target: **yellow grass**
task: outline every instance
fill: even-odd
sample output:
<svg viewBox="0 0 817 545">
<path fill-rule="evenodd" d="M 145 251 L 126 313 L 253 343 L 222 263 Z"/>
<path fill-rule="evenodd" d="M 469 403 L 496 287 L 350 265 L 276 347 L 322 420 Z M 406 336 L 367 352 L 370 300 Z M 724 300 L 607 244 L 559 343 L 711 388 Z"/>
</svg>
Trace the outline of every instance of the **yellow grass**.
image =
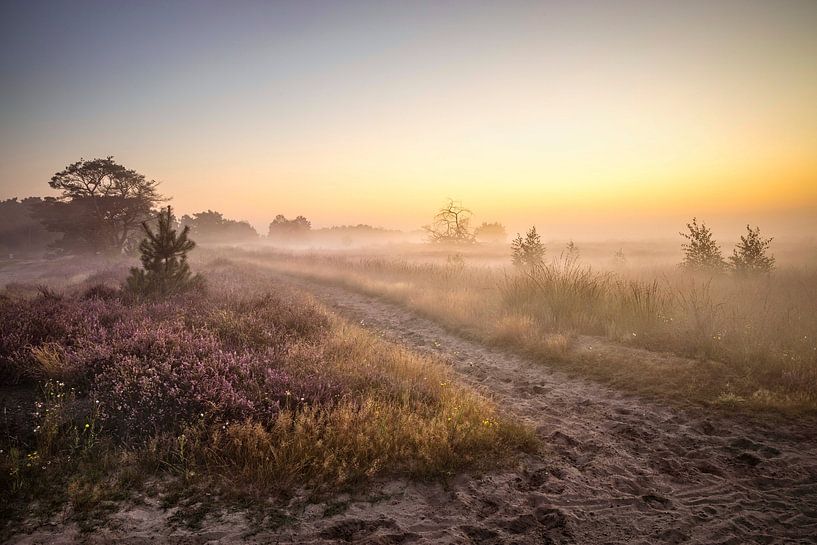
<svg viewBox="0 0 817 545">
<path fill-rule="evenodd" d="M 417 263 L 401 258 L 369 258 L 259 254 L 248 258 L 287 273 L 336 284 L 393 301 L 421 313 L 450 328 L 460 330 L 483 341 L 510 346 L 543 357 L 552 364 L 575 370 L 631 389 L 702 402 L 767 409 L 817 410 L 817 273 L 791 267 L 760 278 L 690 275 L 672 267 L 660 270 L 596 271 L 575 260 L 561 259 L 531 271 L 473 265 Z M 678 359 L 630 356 L 614 351 L 578 355 L 570 350 L 579 335 L 588 335 L 623 345 L 676 354 L 690 359 L 679 368 Z"/>
<path fill-rule="evenodd" d="M 408 475 L 421 478 L 445 477 L 464 469 L 490 465 L 522 450 L 534 448 L 535 442 L 531 429 L 499 413 L 495 404 L 468 388 L 457 384 L 443 363 L 426 356 L 421 356 L 377 338 L 364 330 L 334 318 L 321 363 L 323 372 L 337 376 L 355 392 L 334 406 L 282 411 L 270 425 L 250 421 L 234 423 L 215 429 L 190 428 L 183 437 L 165 438 L 154 446 L 154 455 L 184 467 L 188 471 L 221 476 L 232 483 L 236 480 L 262 488 L 284 488 L 306 483 L 319 487 L 336 487 L 355 483 L 379 475 Z M 295 350 L 290 365 L 299 365 L 302 361 Z"/>
</svg>

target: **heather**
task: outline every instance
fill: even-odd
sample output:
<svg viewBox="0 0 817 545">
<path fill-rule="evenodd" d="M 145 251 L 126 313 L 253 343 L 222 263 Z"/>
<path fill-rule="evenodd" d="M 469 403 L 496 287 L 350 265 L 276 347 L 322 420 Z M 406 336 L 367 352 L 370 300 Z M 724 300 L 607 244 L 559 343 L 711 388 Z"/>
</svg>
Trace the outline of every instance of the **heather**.
<svg viewBox="0 0 817 545">
<path fill-rule="evenodd" d="M 81 285 L 63 292 L 20 290 L 0 296 L 0 378 L 9 398 L 18 400 L 16 411 L 4 412 L 0 441 L 1 487 L 16 510 L 44 495 L 69 503 L 75 512 L 92 511 L 116 494 L 141 486 L 149 476 L 168 476 L 196 486 L 215 486 L 215 490 L 284 493 L 299 485 L 315 488 L 351 486 L 382 474 L 405 474 L 425 478 L 443 476 L 503 458 L 515 450 L 531 446 L 530 434 L 521 426 L 505 420 L 492 403 L 467 388 L 452 385 L 447 369 L 438 361 L 407 352 L 329 314 L 311 300 L 270 282 L 261 270 L 221 260 L 206 267 L 207 287 L 165 298 L 135 298 L 114 284 Z"/>
</svg>

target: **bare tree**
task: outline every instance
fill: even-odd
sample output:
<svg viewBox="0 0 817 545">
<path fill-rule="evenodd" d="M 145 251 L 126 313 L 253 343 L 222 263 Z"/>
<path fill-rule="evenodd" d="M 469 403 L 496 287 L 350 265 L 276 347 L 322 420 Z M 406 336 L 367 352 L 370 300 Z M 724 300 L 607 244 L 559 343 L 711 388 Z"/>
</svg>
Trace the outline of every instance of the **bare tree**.
<svg viewBox="0 0 817 545">
<path fill-rule="evenodd" d="M 429 235 L 431 241 L 439 243 L 468 244 L 473 243 L 475 239 L 474 235 L 470 229 L 470 220 L 473 214 L 469 209 L 463 207 L 459 201 L 448 199 L 447 203 L 439 210 L 435 216 L 432 225 L 422 227 Z"/>
</svg>

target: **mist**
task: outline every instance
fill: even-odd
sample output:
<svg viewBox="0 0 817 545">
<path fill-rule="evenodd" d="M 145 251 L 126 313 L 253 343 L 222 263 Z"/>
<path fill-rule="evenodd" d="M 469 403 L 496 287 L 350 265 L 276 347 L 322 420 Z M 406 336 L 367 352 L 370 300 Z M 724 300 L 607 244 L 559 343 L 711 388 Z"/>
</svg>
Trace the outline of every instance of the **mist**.
<svg viewBox="0 0 817 545">
<path fill-rule="evenodd" d="M 0 542 L 12 545 L 110 543 L 200 545 L 300 544 L 539 545 L 814 543 L 817 530 L 817 3 L 812 0 L 601 1 L 199 1 L 0 1 L 0 453 Z"/>
</svg>

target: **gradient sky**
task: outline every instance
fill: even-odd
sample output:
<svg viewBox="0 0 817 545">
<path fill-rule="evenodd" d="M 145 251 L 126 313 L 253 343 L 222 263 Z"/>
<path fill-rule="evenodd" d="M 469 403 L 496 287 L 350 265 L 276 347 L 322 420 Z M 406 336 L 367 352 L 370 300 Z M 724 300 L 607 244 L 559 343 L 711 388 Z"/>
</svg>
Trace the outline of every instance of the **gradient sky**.
<svg viewBox="0 0 817 545">
<path fill-rule="evenodd" d="M 1 0 L 0 23 L 0 198 L 49 194 L 49 176 L 74 160 L 108 155 L 160 182 L 181 213 L 212 208 L 262 228 L 278 213 L 307 215 L 317 226 L 362 222 L 409 229 L 425 223 L 446 196 L 460 199 L 476 212 L 476 220 L 500 220 L 517 230 L 531 223 L 572 234 L 657 233 L 693 215 L 736 227 L 766 220 L 775 229 L 815 227 L 817 204 L 817 1 L 723 2 L 294 2 L 12 2 Z"/>
</svg>

